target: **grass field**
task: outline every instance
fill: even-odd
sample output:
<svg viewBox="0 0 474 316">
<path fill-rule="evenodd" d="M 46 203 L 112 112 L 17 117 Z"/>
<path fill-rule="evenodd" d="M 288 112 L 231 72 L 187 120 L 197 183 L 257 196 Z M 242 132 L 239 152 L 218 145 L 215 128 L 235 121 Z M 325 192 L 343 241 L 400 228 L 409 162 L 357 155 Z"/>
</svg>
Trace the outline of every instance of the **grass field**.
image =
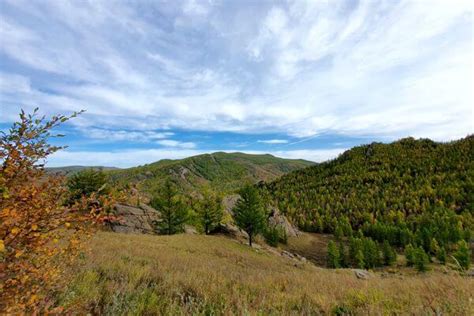
<svg viewBox="0 0 474 316">
<path fill-rule="evenodd" d="M 254 249 L 224 237 L 196 235 L 157 236 L 141 235 L 128 235 L 100 232 L 91 241 L 92 248 L 78 259 L 77 265 L 67 272 L 71 279 L 65 279 L 64 288 L 56 296 L 58 304 L 75 313 L 85 313 L 113 315 L 127 314 L 134 315 L 178 315 L 182 314 L 229 315 L 254 315 L 285 314 L 304 315 L 327 314 L 414 314 L 419 315 L 432 314 L 473 315 L 474 280 L 458 275 L 454 272 L 443 273 L 433 272 L 406 277 L 400 274 L 376 273 L 368 280 L 358 280 L 350 270 L 330 270 L 316 267 L 310 263 L 295 265 L 294 261 L 269 252 L 264 249 Z"/>
</svg>

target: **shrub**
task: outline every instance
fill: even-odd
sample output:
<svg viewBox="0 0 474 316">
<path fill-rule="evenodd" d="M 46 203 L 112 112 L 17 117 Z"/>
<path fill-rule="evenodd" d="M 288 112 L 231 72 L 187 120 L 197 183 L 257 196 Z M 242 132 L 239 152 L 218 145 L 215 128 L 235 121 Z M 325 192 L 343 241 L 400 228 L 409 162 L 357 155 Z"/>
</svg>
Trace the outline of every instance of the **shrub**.
<svg viewBox="0 0 474 316">
<path fill-rule="evenodd" d="M 439 252 L 437 254 L 437 258 L 441 264 L 446 264 L 447 254 L 446 256 L 446 251 L 444 247 L 440 247 Z"/>
</svg>

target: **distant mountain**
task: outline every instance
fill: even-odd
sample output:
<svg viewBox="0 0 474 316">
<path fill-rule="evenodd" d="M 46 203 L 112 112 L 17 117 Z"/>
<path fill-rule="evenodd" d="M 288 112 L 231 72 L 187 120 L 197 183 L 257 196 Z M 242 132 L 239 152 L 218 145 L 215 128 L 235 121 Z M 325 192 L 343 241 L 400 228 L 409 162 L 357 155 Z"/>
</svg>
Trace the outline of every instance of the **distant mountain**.
<svg viewBox="0 0 474 316">
<path fill-rule="evenodd" d="M 231 192 L 241 187 L 245 184 L 254 184 L 260 181 L 271 181 L 286 173 L 315 164 L 309 161 L 278 158 L 268 154 L 264 155 L 255 155 L 240 153 L 232 153 L 216 152 L 216 153 L 200 155 L 178 160 L 163 160 L 142 166 L 127 169 L 115 170 L 110 172 L 111 179 L 118 184 L 139 183 L 142 190 L 146 192 L 151 192 L 158 189 L 166 179 L 170 178 L 177 183 L 184 192 L 194 191 L 206 186 L 221 192 Z"/>
<path fill-rule="evenodd" d="M 63 167 L 55 167 L 45 168 L 46 173 L 53 174 L 70 175 L 85 169 L 104 170 L 102 171 L 118 170 L 119 168 L 112 167 L 96 166 L 65 166 Z"/>
</svg>

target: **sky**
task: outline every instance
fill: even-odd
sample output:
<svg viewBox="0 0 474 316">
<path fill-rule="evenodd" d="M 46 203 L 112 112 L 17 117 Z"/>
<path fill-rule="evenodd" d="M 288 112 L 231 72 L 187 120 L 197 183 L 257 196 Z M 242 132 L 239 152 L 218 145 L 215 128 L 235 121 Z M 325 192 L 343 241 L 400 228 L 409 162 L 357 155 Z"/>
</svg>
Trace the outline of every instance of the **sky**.
<svg viewBox="0 0 474 316">
<path fill-rule="evenodd" d="M 286 158 L 300 158 L 319 162 L 329 159 L 354 146 L 375 141 L 390 142 L 403 137 L 428 138 L 439 141 L 450 141 L 474 133 L 473 60 L 473 5 L 471 1 L 449 0 L 371 1 L 260 1 L 254 0 L 118 1 L 0 0 L 0 130 L 6 131 L 17 118 L 21 108 L 30 113 L 37 106 L 43 115 L 66 114 L 81 110 L 87 111 L 58 129 L 67 136 L 52 142 L 70 146 L 49 158 L 47 166 L 94 165 L 130 167 L 166 158 L 181 158 L 214 151 L 267 153 Z"/>
</svg>

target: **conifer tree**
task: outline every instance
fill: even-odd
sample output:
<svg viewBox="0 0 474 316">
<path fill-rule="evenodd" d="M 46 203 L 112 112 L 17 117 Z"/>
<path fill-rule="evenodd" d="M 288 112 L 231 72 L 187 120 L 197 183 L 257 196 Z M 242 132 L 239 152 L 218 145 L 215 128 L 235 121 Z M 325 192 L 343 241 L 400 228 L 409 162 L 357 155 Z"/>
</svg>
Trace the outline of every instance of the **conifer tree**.
<svg viewBox="0 0 474 316">
<path fill-rule="evenodd" d="M 249 244 L 251 247 L 254 235 L 261 233 L 265 227 L 266 221 L 266 216 L 263 203 L 257 190 L 252 186 L 245 186 L 240 192 L 240 197 L 233 209 L 233 216 L 237 226 L 244 230 L 249 235 Z"/>
<path fill-rule="evenodd" d="M 150 205 L 161 213 L 161 221 L 156 223 L 156 227 L 159 233 L 169 235 L 184 231 L 184 225 L 188 218 L 188 211 L 186 206 L 177 192 L 176 188 L 170 180 L 167 180 L 164 185 L 161 191 L 150 200 Z"/>
<path fill-rule="evenodd" d="M 424 251 L 423 247 L 420 246 L 415 249 L 413 255 L 414 265 L 417 270 L 421 272 L 425 272 L 427 269 L 427 265 L 429 262 L 429 258 L 425 251 Z"/>
<path fill-rule="evenodd" d="M 392 265 L 396 260 L 396 253 L 390 245 L 388 241 L 386 239 L 382 245 L 383 263 L 386 265 Z"/>
<path fill-rule="evenodd" d="M 366 267 L 371 268 L 375 267 L 379 265 L 380 257 L 380 253 L 376 243 L 372 239 L 368 238 L 364 238 L 362 243 L 362 249 L 364 256 L 364 260 Z"/>
<path fill-rule="evenodd" d="M 338 248 L 339 253 L 339 257 L 340 267 L 345 268 L 349 266 L 348 259 L 347 257 L 345 248 L 343 243 L 341 241 L 339 244 L 339 250 Z"/>
<path fill-rule="evenodd" d="M 407 266 L 411 266 L 414 265 L 415 256 L 414 256 L 415 251 L 414 247 L 410 244 L 409 243 L 405 249 L 405 253 L 406 261 Z"/>
<path fill-rule="evenodd" d="M 222 219 L 224 212 L 223 214 L 222 200 L 217 194 L 213 193 L 209 190 L 205 190 L 203 193 L 203 198 L 198 201 L 196 209 L 198 216 L 199 221 L 206 235 L 211 233 L 220 223 Z"/>
<path fill-rule="evenodd" d="M 339 240 L 344 236 L 342 226 L 338 224 L 336 227 L 334 234 L 334 235 L 337 241 L 338 240 Z"/>
<path fill-rule="evenodd" d="M 358 250 L 355 257 L 356 267 L 360 269 L 364 269 L 365 267 L 364 255 L 362 251 L 363 250 Z"/>
<path fill-rule="evenodd" d="M 327 264 L 329 268 L 339 268 L 340 266 L 340 256 L 339 251 L 334 241 L 329 241 L 327 251 Z"/>
<path fill-rule="evenodd" d="M 454 253 L 454 257 L 458 262 L 462 269 L 467 270 L 469 269 L 470 263 L 470 250 L 466 242 L 467 241 L 462 240 L 458 242 L 458 248 L 456 252 Z"/>
</svg>

